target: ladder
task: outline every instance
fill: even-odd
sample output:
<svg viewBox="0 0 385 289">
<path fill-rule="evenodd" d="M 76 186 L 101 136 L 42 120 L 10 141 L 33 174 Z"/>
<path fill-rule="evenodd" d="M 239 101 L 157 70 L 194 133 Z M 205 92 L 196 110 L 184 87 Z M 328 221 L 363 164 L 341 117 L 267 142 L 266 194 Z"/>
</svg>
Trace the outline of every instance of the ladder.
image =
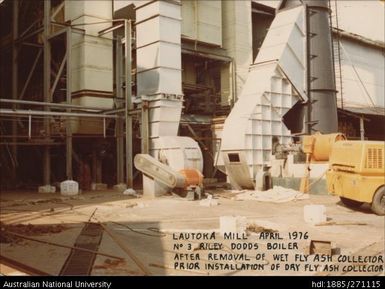
<svg viewBox="0 0 385 289">
<path fill-rule="evenodd" d="M 330 15 L 330 26 L 332 38 L 332 49 L 334 66 L 334 70 L 336 86 L 336 90 L 338 91 L 337 96 L 337 103 L 342 110 L 344 107 L 343 83 L 342 68 L 342 64 L 343 58 L 342 60 L 341 45 L 341 40 L 339 32 L 340 31 L 339 26 L 337 0 L 328 0 L 328 5 L 331 12 Z M 338 32 L 333 37 L 333 28 Z M 338 102 L 339 99 L 339 104 Z"/>
</svg>

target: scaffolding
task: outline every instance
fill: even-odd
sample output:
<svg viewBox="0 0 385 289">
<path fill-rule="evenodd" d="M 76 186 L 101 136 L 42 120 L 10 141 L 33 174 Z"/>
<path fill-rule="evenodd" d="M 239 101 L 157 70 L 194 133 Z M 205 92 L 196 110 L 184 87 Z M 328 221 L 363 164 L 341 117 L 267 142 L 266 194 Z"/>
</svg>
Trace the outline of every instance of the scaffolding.
<svg viewBox="0 0 385 289">
<path fill-rule="evenodd" d="M 68 22 L 59 21 L 55 18 L 65 6 L 65 0 L 48 0 L 40 1 L 40 11 L 27 27 L 22 32 L 19 26 L 21 9 L 26 10 L 31 1 L 16 0 L 5 2 L 12 7 L 12 20 L 11 41 L 7 43 L 0 43 L 1 53 L 11 48 L 11 66 L 8 70 L 11 75 L 11 98 L 0 94 L 1 148 L 8 152 L 12 165 L 12 176 L 15 181 L 18 161 L 18 146 L 31 145 L 40 147 L 43 151 L 42 169 L 43 173 L 42 185 L 50 185 L 52 180 L 51 175 L 51 147 L 55 145 L 65 145 L 65 175 L 68 180 L 74 179 L 73 168 L 73 160 L 75 156 L 73 149 L 73 139 L 85 136 L 72 134 L 71 123 L 76 118 L 98 119 L 103 121 L 103 135 L 95 135 L 90 137 L 102 138 L 111 137 L 116 139 L 116 172 L 116 183 L 124 183 L 130 188 L 133 184 L 132 153 L 133 149 L 132 140 L 133 117 L 141 111 L 133 108 L 132 97 L 131 63 L 132 55 L 132 20 L 124 19 L 110 20 L 111 28 L 100 32 L 98 37 L 103 37 L 104 33 L 120 30 L 119 34 L 115 33 L 113 39 L 116 48 L 115 61 L 115 82 L 116 86 L 114 98 L 115 108 L 110 110 L 104 110 L 97 107 L 78 105 L 72 104 L 71 75 L 72 34 L 76 33 L 81 34 L 85 33 L 81 26 L 96 24 L 92 23 L 78 24 L 74 25 Z M 37 49 L 37 53 L 24 83 L 19 83 L 19 77 L 21 62 L 20 46 L 26 47 L 30 50 Z M 42 90 L 36 95 L 40 95 L 39 99 L 31 100 L 28 96 L 28 90 L 40 61 L 43 61 Z M 59 38 L 64 42 L 63 55 L 58 66 L 56 76 L 53 68 L 52 43 Z M 63 134 L 55 134 L 52 130 L 53 124 L 57 119 L 64 128 Z M 107 126 L 106 121 L 114 120 L 116 125 L 114 135 L 107 135 Z M 59 102 L 53 98 L 59 86 L 59 82 L 66 97 Z M 33 125 L 42 125 L 43 133 L 36 137 L 33 132 Z M 19 127 L 26 123 L 28 134 L 23 136 Z M 7 129 L 6 122 L 10 123 L 10 134 L 7 134 Z M 58 139 L 64 139 L 64 143 L 57 142 Z M 27 53 L 32 54 L 32 50 Z"/>
</svg>

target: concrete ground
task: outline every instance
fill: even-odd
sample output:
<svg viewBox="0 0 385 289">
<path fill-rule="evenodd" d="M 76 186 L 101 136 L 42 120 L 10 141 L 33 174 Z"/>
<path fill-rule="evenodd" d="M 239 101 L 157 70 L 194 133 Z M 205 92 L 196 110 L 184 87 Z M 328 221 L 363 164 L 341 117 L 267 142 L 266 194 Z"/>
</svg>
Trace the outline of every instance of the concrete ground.
<svg viewBox="0 0 385 289">
<path fill-rule="evenodd" d="M 201 206 L 199 201 L 187 201 L 176 196 L 166 196 L 155 199 L 136 198 L 111 191 L 88 192 L 72 197 L 55 194 L 41 194 L 29 192 L 2 192 L 0 217 L 2 237 L 0 241 L 1 256 L 51 275 L 58 275 L 83 227 L 86 222 L 101 222 L 106 230 L 103 234 L 92 269 L 91 275 L 383 275 L 385 217 L 376 216 L 365 206 L 358 210 L 352 210 L 342 205 L 337 197 L 326 195 L 310 195 L 308 199 L 277 203 L 261 202 L 254 200 L 238 201 L 234 199 L 235 194 L 228 191 L 217 190 L 211 192 L 219 204 L 211 207 Z M 220 232 L 220 216 L 243 216 L 248 229 L 245 235 L 232 236 L 245 239 L 223 239 Z M 303 215 L 304 205 L 318 204 L 326 206 L 328 222 L 321 227 L 305 223 Z M 311 240 L 330 242 L 333 256 L 329 258 L 324 254 L 308 254 Z M 14 265 L 13 271 L 6 266 L 11 266 L 8 262 L 0 268 L 1 273 L 24 271 Z"/>
</svg>

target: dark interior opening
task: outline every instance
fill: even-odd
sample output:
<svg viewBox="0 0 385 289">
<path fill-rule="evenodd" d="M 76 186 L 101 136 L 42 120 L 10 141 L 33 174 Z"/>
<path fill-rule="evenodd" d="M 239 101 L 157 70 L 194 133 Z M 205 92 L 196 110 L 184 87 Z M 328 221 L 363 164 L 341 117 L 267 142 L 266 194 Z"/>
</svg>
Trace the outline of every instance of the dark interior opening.
<svg viewBox="0 0 385 289">
<path fill-rule="evenodd" d="M 228 156 L 230 162 L 240 162 L 239 154 L 237 153 L 229 153 Z"/>
</svg>

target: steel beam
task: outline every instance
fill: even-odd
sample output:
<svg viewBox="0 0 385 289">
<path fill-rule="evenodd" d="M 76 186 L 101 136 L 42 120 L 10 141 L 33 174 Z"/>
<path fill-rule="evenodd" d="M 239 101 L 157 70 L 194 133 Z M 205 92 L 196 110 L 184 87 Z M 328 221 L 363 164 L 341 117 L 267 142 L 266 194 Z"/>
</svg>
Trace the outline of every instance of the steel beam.
<svg viewBox="0 0 385 289">
<path fill-rule="evenodd" d="M 124 150 L 123 127 L 123 119 L 117 119 L 116 122 L 115 132 L 116 136 L 116 160 L 117 178 L 116 182 L 119 184 L 124 182 L 124 162 L 123 164 L 124 156 Z M 123 69 L 122 68 L 123 59 L 122 50 L 122 38 L 118 35 L 116 40 L 115 65 L 115 77 L 116 97 L 118 101 L 123 99 L 122 80 Z M 124 111 L 119 102 L 117 104 L 118 111 L 120 109 Z"/>
<path fill-rule="evenodd" d="M 69 117 L 79 117 L 98 118 L 102 119 L 104 118 L 115 119 L 119 117 L 115 115 L 108 115 L 93 113 L 88 113 L 66 112 L 44 111 L 33 110 L 7 109 L 0 109 L 0 116 L 3 115 L 14 115 L 27 116 L 31 115 L 42 116 L 48 116 Z"/>
<path fill-rule="evenodd" d="M 12 38 L 13 42 L 12 49 L 12 97 L 15 101 L 18 97 L 18 46 L 16 42 L 18 35 L 18 26 L 19 4 L 19 0 L 13 0 L 13 15 Z M 17 156 L 17 150 L 16 139 L 12 138 L 13 143 L 11 149 L 12 153 L 12 157 L 14 161 L 14 165 L 12 169 L 12 177 L 15 182 L 16 178 Z M 12 135 L 17 135 L 17 119 L 12 120 Z M 13 109 L 17 109 L 17 104 L 13 104 Z"/>
<path fill-rule="evenodd" d="M 87 110 L 85 111 L 94 110 L 100 112 L 104 111 L 101 108 L 78 105 L 70 104 L 70 105 L 62 103 L 55 103 L 36 101 L 18 100 L 4 99 L 0 99 L 0 103 L 13 103 L 25 105 L 40 106 L 47 106 L 53 108 L 62 108 L 64 109 L 69 108 L 79 110 Z"/>
<path fill-rule="evenodd" d="M 67 32 L 67 27 L 66 27 L 62 29 L 50 34 L 49 36 L 49 40 L 50 39 L 54 38 L 62 34 Z M 70 27 L 69 25 L 68 27 Z"/>
<path fill-rule="evenodd" d="M 142 100 L 142 105 L 141 103 L 142 108 L 141 113 L 141 153 L 144 154 L 149 154 L 149 102 L 146 100 Z"/>
<path fill-rule="evenodd" d="M 364 122 L 364 118 L 362 115 L 360 118 L 360 138 L 361 140 L 365 140 L 365 131 Z"/>
<path fill-rule="evenodd" d="M 56 87 L 59 81 L 63 71 L 68 57 L 67 56 L 68 52 L 68 48 L 67 46 L 67 50 L 65 54 L 59 67 L 59 69 L 55 79 L 53 85 L 51 89 L 51 98 L 52 100 L 56 89 Z M 67 40 L 68 42 L 68 38 L 67 36 Z"/>
<path fill-rule="evenodd" d="M 40 32 L 44 31 L 44 27 L 42 27 L 28 34 L 18 38 L 16 42 L 18 43 L 22 43 L 26 41 L 25 40 L 29 39 L 31 37 L 36 35 L 37 34 L 42 33 Z"/>
<path fill-rule="evenodd" d="M 66 97 L 67 105 L 71 105 L 72 99 L 72 73 L 71 69 L 72 43 L 72 32 L 71 27 L 68 27 L 66 34 L 66 74 Z M 72 144 L 73 139 L 72 138 L 71 121 L 69 117 L 66 121 L 66 174 L 67 180 L 73 180 L 72 159 Z M 71 108 L 67 108 L 67 113 L 71 113 Z M 57 77 L 58 79 L 61 73 L 60 69 Z M 64 63 L 64 58 L 63 61 Z"/>
<path fill-rule="evenodd" d="M 35 24 L 36 26 L 37 22 L 38 24 L 40 19 L 37 19 L 31 23 L 22 33 L 20 33 L 19 37 L 22 37 L 28 33 L 33 27 Z"/>
<path fill-rule="evenodd" d="M 131 29 L 132 24 L 131 20 L 125 20 L 125 49 L 124 53 L 125 57 L 125 104 L 126 136 L 126 180 L 127 186 L 132 188 L 133 184 L 133 169 L 132 165 L 133 163 L 133 159 L 132 152 L 133 154 L 132 133 L 132 117 L 128 111 L 133 109 L 132 99 L 131 82 L 131 53 L 132 48 Z"/>
<path fill-rule="evenodd" d="M 65 1 L 63 1 L 53 12 L 51 16 L 51 20 L 53 21 L 56 19 L 54 19 L 59 12 L 63 9 L 64 9 Z"/>
<path fill-rule="evenodd" d="M 44 41 L 44 53 L 43 76 L 43 93 L 45 102 L 52 102 L 50 85 L 51 63 L 51 50 L 49 38 L 50 34 L 50 30 L 51 18 L 50 16 L 51 12 L 51 0 L 44 0 L 44 10 L 43 23 L 44 31 L 43 29 Z M 51 177 L 50 170 L 51 172 L 50 147 L 46 145 L 44 149 L 43 160 L 43 185 L 50 185 Z M 49 139 L 50 133 L 50 125 L 49 118 L 44 118 L 44 127 L 47 139 Z M 45 111 L 49 113 L 49 108 L 45 106 Z"/>
<path fill-rule="evenodd" d="M 23 99 L 23 97 L 27 88 L 32 77 L 38 62 L 42 53 L 42 51 L 40 48 L 39 50 L 33 64 L 29 73 L 26 81 L 20 94 L 19 98 L 22 99 Z"/>
<path fill-rule="evenodd" d="M 311 43 L 310 38 L 310 31 L 309 8 L 307 4 L 304 5 L 305 9 L 305 17 L 306 45 L 306 91 L 307 97 L 308 99 L 306 104 L 305 105 L 305 126 L 304 130 L 305 134 L 310 135 L 311 135 L 312 131 L 312 124 L 311 126 L 312 119 L 311 114 L 312 108 L 311 99 L 312 101 L 311 88 L 311 63 L 310 54 L 311 50 L 310 47 Z"/>
</svg>

